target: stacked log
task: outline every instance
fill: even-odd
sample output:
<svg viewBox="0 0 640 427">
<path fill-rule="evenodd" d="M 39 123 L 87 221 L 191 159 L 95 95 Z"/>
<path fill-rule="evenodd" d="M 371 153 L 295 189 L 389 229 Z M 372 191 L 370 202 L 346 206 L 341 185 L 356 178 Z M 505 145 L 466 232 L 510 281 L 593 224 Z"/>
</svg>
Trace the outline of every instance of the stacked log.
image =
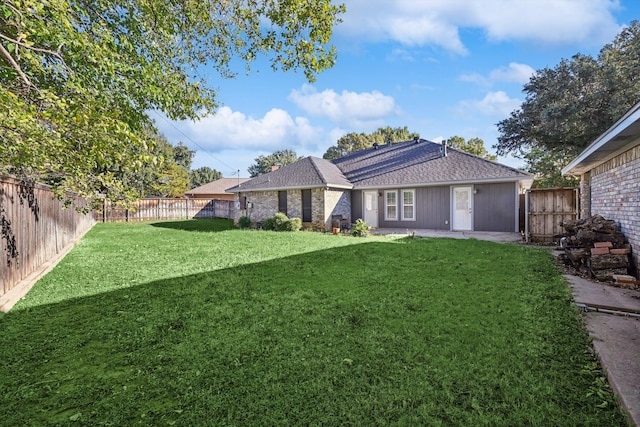
<svg viewBox="0 0 640 427">
<path fill-rule="evenodd" d="M 623 234 L 617 230 L 615 221 L 606 219 L 598 214 L 590 218 L 574 221 L 568 221 L 561 223 L 567 234 L 561 239 L 561 245 L 564 249 L 566 259 L 581 273 L 590 275 L 601 281 L 613 281 L 617 275 L 628 275 L 631 264 L 629 257 L 632 248 L 627 242 Z"/>
</svg>

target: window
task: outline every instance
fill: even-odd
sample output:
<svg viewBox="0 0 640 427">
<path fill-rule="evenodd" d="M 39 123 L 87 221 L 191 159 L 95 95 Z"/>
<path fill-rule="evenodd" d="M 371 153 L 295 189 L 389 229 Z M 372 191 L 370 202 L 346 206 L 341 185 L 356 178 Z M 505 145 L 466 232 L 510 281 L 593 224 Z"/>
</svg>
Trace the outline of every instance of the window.
<svg viewBox="0 0 640 427">
<path fill-rule="evenodd" d="M 385 220 L 398 220 L 397 205 L 397 191 L 385 191 Z"/>
<path fill-rule="evenodd" d="M 415 220 L 415 190 L 402 190 L 402 220 Z"/>
<path fill-rule="evenodd" d="M 312 222 L 312 195 L 311 190 L 307 189 L 308 190 L 302 190 L 302 222 Z"/>
<path fill-rule="evenodd" d="M 287 215 L 287 191 L 278 191 L 278 211 Z"/>
</svg>

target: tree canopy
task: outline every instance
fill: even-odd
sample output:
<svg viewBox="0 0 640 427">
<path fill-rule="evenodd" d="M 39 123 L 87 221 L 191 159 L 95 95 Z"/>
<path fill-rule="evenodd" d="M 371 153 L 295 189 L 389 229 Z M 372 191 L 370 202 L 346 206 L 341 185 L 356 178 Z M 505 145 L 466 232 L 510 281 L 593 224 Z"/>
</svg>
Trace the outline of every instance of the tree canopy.
<svg viewBox="0 0 640 427">
<path fill-rule="evenodd" d="M 114 200 L 132 198 L 135 192 L 119 178 L 123 169 L 133 173 L 153 160 L 153 124 L 146 113 L 152 110 L 161 111 L 171 119 L 195 119 L 215 111 L 217 104 L 216 93 L 203 73 L 205 68 L 214 69 L 221 78 L 233 77 L 236 71 L 232 65 L 243 63 L 247 71 L 258 56 L 267 56 L 274 70 L 301 70 L 310 81 L 320 72 L 334 65 L 336 54 L 329 42 L 334 26 L 345 9 L 331 4 L 330 0 L 259 0 L 248 2 L 241 0 L 102 0 L 98 2 L 82 0 L 0 0 L 0 163 L 2 171 L 49 182 L 54 185 L 60 195 L 70 189 L 91 199 L 102 193 Z"/>
<path fill-rule="evenodd" d="M 577 54 L 569 59 L 563 59 L 556 67 L 537 70 L 523 89 L 527 97 L 519 108 L 497 124 L 500 134 L 495 148 L 500 156 L 509 153 L 526 159 L 531 172 L 554 173 L 559 177 L 561 168 L 616 121 L 632 106 L 640 100 L 640 22 L 634 21 L 630 26 L 623 29 L 610 44 L 604 45 L 596 59 L 587 55 Z"/>
<path fill-rule="evenodd" d="M 206 166 L 190 171 L 189 175 L 190 181 L 190 188 L 198 187 L 219 179 L 222 178 L 222 173 L 216 170 Z"/>
<path fill-rule="evenodd" d="M 487 150 L 485 149 L 483 140 L 479 138 L 472 138 L 466 141 L 463 137 L 457 136 L 451 136 L 447 141 L 447 145 L 452 147 L 466 152 L 489 160 L 497 160 L 497 156 L 489 154 Z"/>
<path fill-rule="evenodd" d="M 419 135 L 418 133 L 410 132 L 407 127 L 398 127 L 394 128 L 387 126 L 388 127 L 378 129 L 370 134 L 353 132 L 343 136 L 338 140 L 336 145 L 329 147 L 323 156 L 324 159 L 331 160 L 339 158 L 351 153 L 371 147 L 373 143 L 383 144 L 389 141 L 399 141 L 410 140 Z"/>
<path fill-rule="evenodd" d="M 255 158 L 255 163 L 248 167 L 248 172 L 252 178 L 272 171 L 272 167 L 281 167 L 295 162 L 301 158 L 295 151 L 288 149 L 276 151 L 269 155 L 261 155 Z"/>
</svg>

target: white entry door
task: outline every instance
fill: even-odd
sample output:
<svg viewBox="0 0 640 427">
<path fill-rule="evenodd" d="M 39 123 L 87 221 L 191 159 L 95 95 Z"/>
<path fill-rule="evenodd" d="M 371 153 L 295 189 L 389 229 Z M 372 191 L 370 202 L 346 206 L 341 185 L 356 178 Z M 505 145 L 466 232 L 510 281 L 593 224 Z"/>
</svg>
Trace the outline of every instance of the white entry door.
<svg viewBox="0 0 640 427">
<path fill-rule="evenodd" d="M 363 220 L 371 227 L 378 227 L 378 208 L 377 191 L 363 191 L 363 204 L 364 216 Z"/>
<path fill-rule="evenodd" d="M 452 230 L 472 230 L 472 187 L 453 187 L 453 209 Z"/>
</svg>

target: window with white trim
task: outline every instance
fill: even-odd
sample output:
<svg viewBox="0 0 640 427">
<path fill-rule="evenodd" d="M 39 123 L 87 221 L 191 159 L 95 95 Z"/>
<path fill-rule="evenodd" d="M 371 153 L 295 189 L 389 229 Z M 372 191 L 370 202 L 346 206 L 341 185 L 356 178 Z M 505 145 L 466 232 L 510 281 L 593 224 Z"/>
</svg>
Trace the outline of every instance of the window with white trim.
<svg viewBox="0 0 640 427">
<path fill-rule="evenodd" d="M 402 220 L 415 220 L 415 190 L 402 190 Z"/>
<path fill-rule="evenodd" d="M 392 221 L 398 220 L 397 203 L 397 191 L 385 191 L 385 220 L 394 220 Z"/>
</svg>

